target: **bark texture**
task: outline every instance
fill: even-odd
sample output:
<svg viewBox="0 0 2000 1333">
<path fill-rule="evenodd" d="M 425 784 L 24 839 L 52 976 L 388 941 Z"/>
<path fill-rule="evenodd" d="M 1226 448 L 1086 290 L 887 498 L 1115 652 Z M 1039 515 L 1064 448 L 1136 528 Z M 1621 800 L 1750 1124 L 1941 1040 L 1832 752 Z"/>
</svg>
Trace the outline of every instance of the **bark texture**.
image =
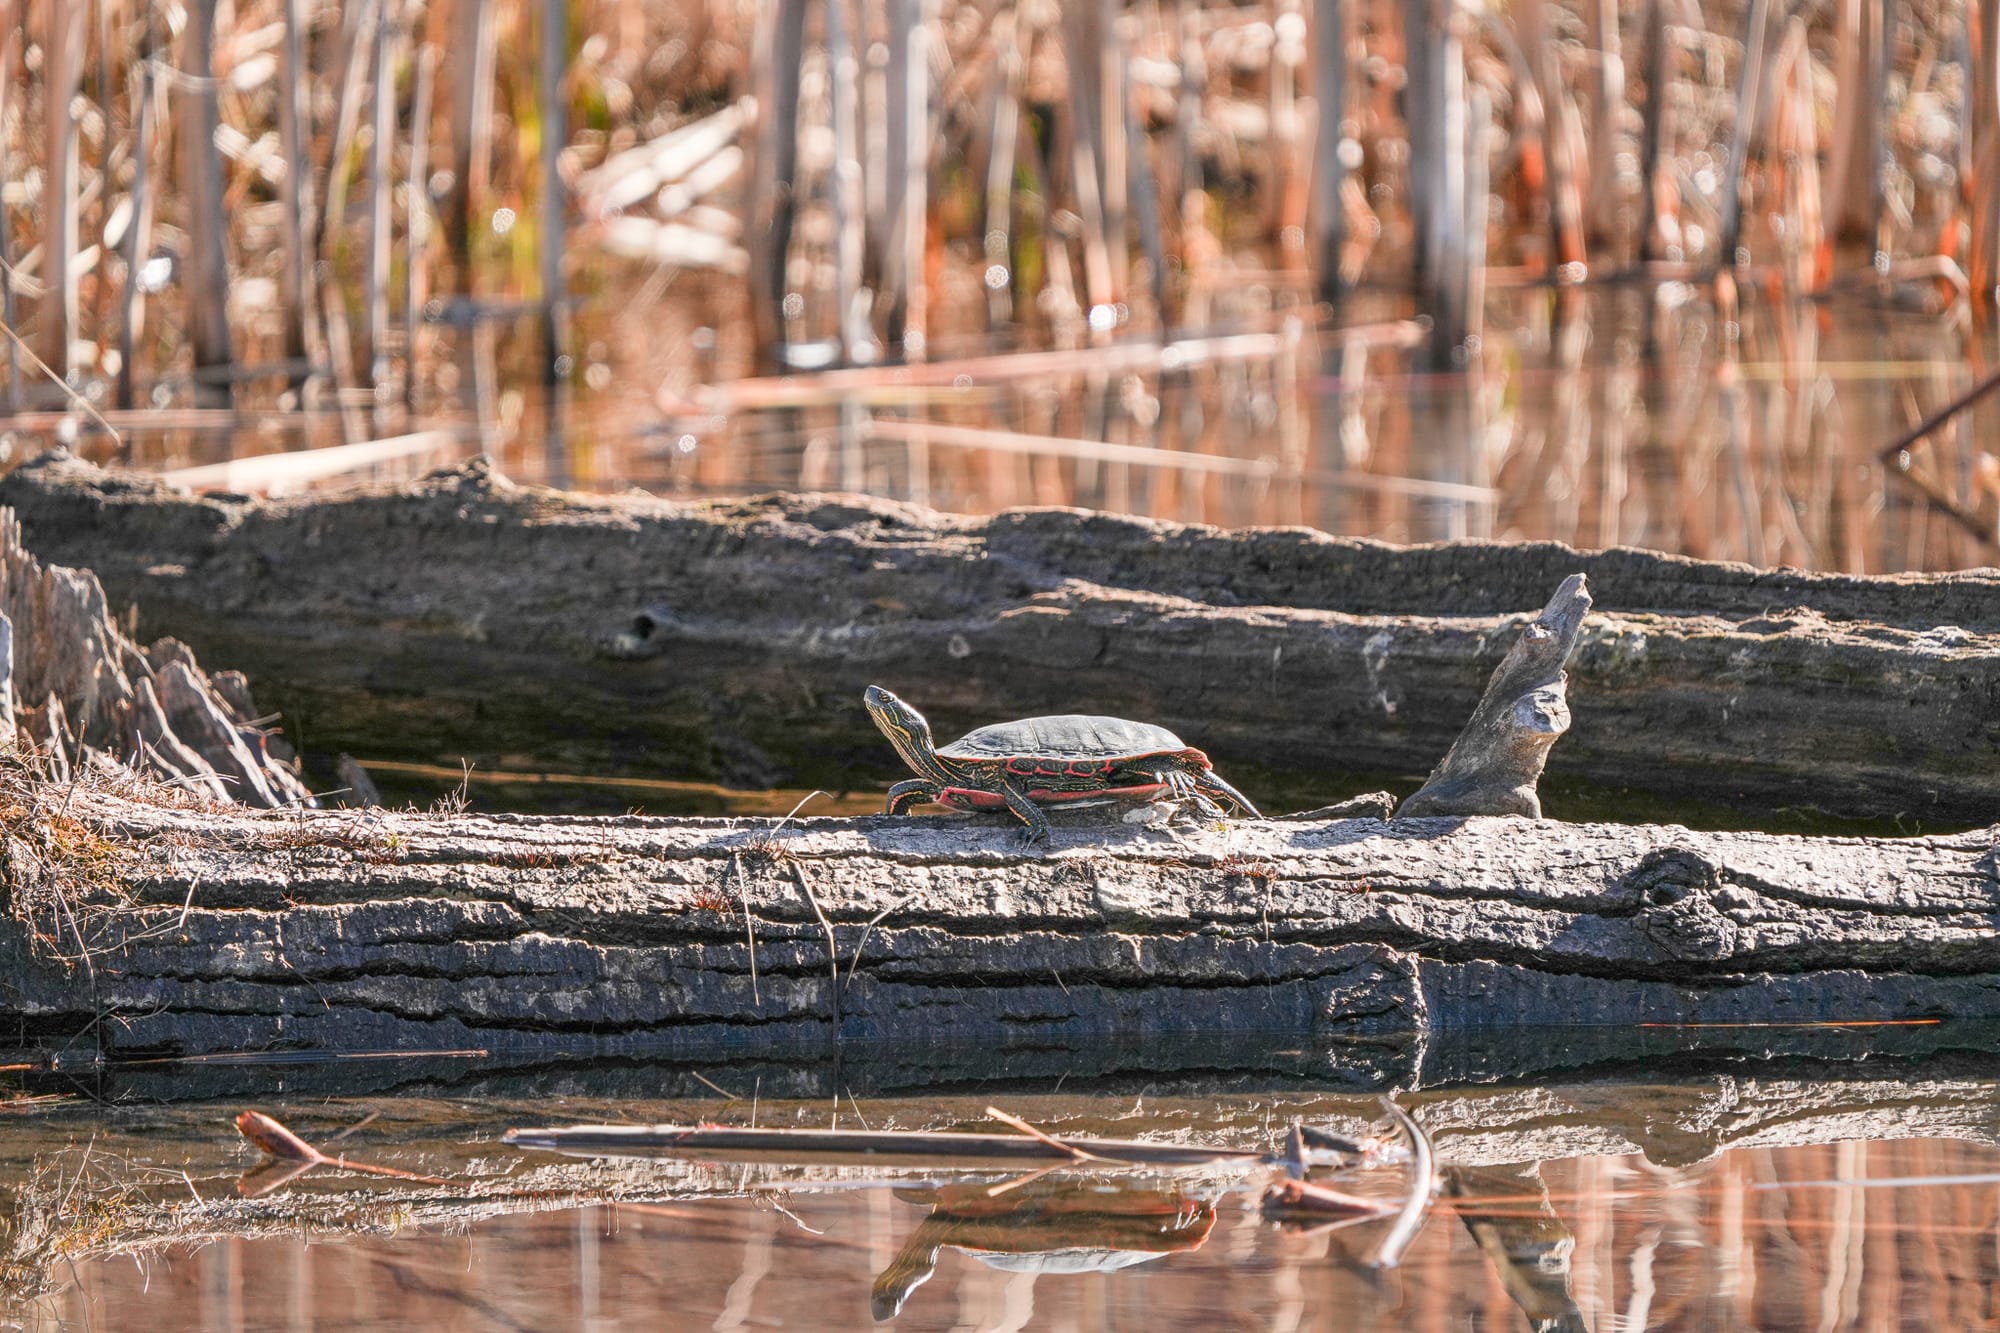
<svg viewBox="0 0 2000 1333">
<path fill-rule="evenodd" d="M 7 1013 L 33 1032 L 73 1033 L 91 1024 L 125 1048 L 202 1052 L 284 1047 L 344 1049 L 744 1050 L 812 1037 L 977 1042 L 1177 1037 L 1261 1028 L 1361 1035 L 1491 1025 L 2000 1017 L 2000 907 L 1994 832 L 1901 840 L 1817 839 L 1499 818 L 1246 822 L 1184 834 L 1132 826 L 1058 827 L 1047 852 L 1025 853 L 1003 819 L 910 817 L 792 821 L 601 819 L 179 808 L 79 792 L 69 810 L 122 858 L 75 896 L 73 935 L 10 926 L 0 949 Z M 15 900 L 32 901 L 65 866 L 8 838 L 6 873 Z M 70 937 L 90 945 L 89 966 L 64 955 Z"/>
<path fill-rule="evenodd" d="M 0 479 L 38 554 L 96 570 L 115 605 L 135 600 L 149 626 L 245 670 L 316 752 L 448 763 L 516 757 L 573 771 L 851 789 L 903 776 L 859 703 L 869 682 L 918 698 L 942 732 L 1039 712 L 1097 712 L 1166 724 L 1206 751 L 1266 810 L 1284 811 L 1337 796 L 1347 773 L 1422 775 L 1447 750 L 1520 627 L 1567 576 L 1584 572 L 1596 599 L 1569 666 L 1573 724 L 1545 780 L 1717 802 L 1766 817 L 1789 810 L 1983 825 L 2000 814 L 2000 573 L 1863 577 L 1757 570 L 1628 550 L 1584 554 L 1556 544 L 1392 546 L 1293 529 L 1228 531 L 1051 509 L 962 518 L 889 502 L 814 495 L 686 504 L 518 488 L 474 465 L 402 489 L 277 502 L 178 494 L 156 482 L 52 458 Z"/>
</svg>

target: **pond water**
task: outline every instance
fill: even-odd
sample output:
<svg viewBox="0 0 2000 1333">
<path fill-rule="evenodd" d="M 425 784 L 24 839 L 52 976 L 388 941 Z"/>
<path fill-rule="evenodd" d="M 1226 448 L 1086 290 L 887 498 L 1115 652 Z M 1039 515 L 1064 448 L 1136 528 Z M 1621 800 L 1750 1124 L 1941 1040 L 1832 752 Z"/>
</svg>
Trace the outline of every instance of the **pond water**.
<svg viewBox="0 0 2000 1333">
<path fill-rule="evenodd" d="M 352 1061 L 339 1066 L 173 1066 L 90 1075 L 107 1104 L 17 1103 L 0 1161 L 7 1317 L 28 1328 L 287 1329 L 683 1328 L 1126 1329 L 1970 1329 L 2000 1322 L 2000 1066 L 1989 1030 L 1917 1029 L 1764 1029 L 1683 1033 L 1459 1034 L 1423 1049 L 1397 1095 L 1435 1141 L 1442 1190 L 1397 1267 L 1375 1267 L 1389 1221 L 1311 1228 L 1266 1221 L 1258 1202 L 1278 1168 L 1224 1163 L 1181 1169 L 961 1169 L 583 1158 L 501 1144 L 509 1125 L 618 1122 L 1011 1132 L 986 1114 L 994 1105 L 1051 1133 L 1275 1150 L 1295 1119 L 1355 1137 L 1387 1129 L 1362 1060 L 1270 1035 L 1218 1043 L 1179 1068 L 1173 1051 L 843 1052 L 844 1058 L 509 1066 L 503 1061 Z M 282 1179 L 230 1127 L 244 1107 L 263 1109 L 330 1153 L 437 1178 L 430 1184 L 320 1170 Z M 1411 1177 L 1395 1159 L 1316 1180 L 1400 1206 Z M 1521 1073 L 1537 1059 L 1564 1052 L 1587 1063 Z M 190 1103 L 153 1100 L 175 1086 L 208 1095 Z"/>
<path fill-rule="evenodd" d="M 25 417 L 0 445 L 0 464 L 67 434 L 88 457 L 177 473 L 193 487 L 252 490 L 310 485 L 304 473 L 218 468 L 221 463 L 396 435 L 393 457 L 362 456 L 329 479 L 396 481 L 484 447 L 509 477 L 589 489 L 693 497 L 792 489 L 855 491 L 970 513 L 1055 503 L 1221 525 L 1304 524 L 1342 535 L 1416 542 L 1462 537 L 1641 546 L 1704 558 L 1864 572 L 1966 568 L 2000 559 L 1999 397 L 1954 417 L 1897 463 L 1883 448 L 1982 379 L 1996 352 L 1991 317 L 1970 317 L 1922 282 L 1806 300 L 1675 280 L 1493 287 L 1479 352 L 1462 372 L 1436 373 L 1425 358 L 1423 320 L 1400 292 L 1360 291 L 1332 325 L 1322 325 L 1299 275 L 1245 268 L 1236 282 L 1218 276 L 1195 327 L 1018 357 L 986 335 L 934 339 L 929 366 L 846 371 L 831 379 L 747 379 L 747 365 L 718 365 L 701 308 L 675 309 L 664 333 L 645 327 L 617 290 L 583 302 L 578 336 L 606 357 L 552 408 L 530 368 L 539 335 L 532 319 L 498 332 L 495 402 L 433 394 L 420 414 L 274 410 L 246 390 L 241 416 L 161 415 L 130 420 L 115 444 L 81 417 Z"/>
</svg>

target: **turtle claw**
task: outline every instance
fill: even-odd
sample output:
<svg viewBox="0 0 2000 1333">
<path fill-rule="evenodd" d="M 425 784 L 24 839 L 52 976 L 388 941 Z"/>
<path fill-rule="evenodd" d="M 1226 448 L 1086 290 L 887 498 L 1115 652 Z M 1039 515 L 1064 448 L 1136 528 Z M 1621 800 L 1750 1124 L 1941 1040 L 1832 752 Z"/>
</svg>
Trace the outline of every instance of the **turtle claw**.
<svg viewBox="0 0 2000 1333">
<path fill-rule="evenodd" d="M 1219 821 L 1227 819 L 1227 813 L 1221 805 L 1205 793 L 1187 773 L 1177 770 L 1173 770 L 1164 775 L 1169 788 L 1176 799 L 1189 805 L 1202 816 Z"/>
<path fill-rule="evenodd" d="M 1025 826 L 1019 830 L 1017 837 L 1019 844 L 1025 849 L 1034 847 L 1038 844 L 1046 844 L 1049 837 L 1049 828 L 1045 825 L 1041 827 Z"/>
</svg>

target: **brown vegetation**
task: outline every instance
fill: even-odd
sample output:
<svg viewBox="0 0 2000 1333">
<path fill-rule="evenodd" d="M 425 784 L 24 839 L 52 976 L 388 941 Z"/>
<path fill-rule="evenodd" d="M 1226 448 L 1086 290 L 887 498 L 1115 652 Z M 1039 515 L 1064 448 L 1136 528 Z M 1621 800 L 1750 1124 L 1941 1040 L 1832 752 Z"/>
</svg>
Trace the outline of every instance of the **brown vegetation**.
<svg viewBox="0 0 2000 1333">
<path fill-rule="evenodd" d="M 1852 347 L 1805 295 L 1860 312 L 1985 310 L 2000 219 L 1987 4 L 1899 9 L 1888 32 L 1871 6 L 1536 4 L 1491 17 L 1429 3 L 1009 6 L 593 0 L 565 7 L 520 0 L 204 0 L 177 29 L 152 0 L 103 0 L 91 16 L 61 0 L 15 0 L 27 39 L 0 56 L 9 318 L 96 405 L 191 408 L 177 420 L 106 412 L 132 459 L 170 463 L 456 422 L 519 475 L 734 491 L 766 481 L 884 491 L 978 509 L 1052 498 L 1155 513 L 1297 521 L 1393 536 L 1540 533 L 1590 546 L 1632 542 L 1751 560 L 1859 568 L 1959 565 L 1988 559 L 2000 469 L 1968 434 L 1937 442 L 1879 492 L 1857 485 L 1835 443 L 1895 434 L 1906 405 L 1840 404 L 1845 365 L 1980 354 L 1947 321 L 1932 325 L 1945 348 Z M 1164 369 L 1075 373 L 1001 392 L 848 394 L 804 411 L 731 409 L 703 390 L 763 369 L 859 368 L 1043 348 L 1082 354 L 1137 341 L 1176 348 Z M 1325 331 L 1411 309 L 1429 322 L 1414 361 L 1407 338 L 1356 345 Z M 10 383 L 53 411 L 36 429 L 102 429 L 26 363 Z M 1954 391 L 1949 370 L 1879 373 L 1922 403 Z M 1262 333 L 1265 346 L 1218 356 L 1200 337 L 1222 328 Z M 1794 367 L 1769 391 L 1739 368 L 1760 357 Z M 1424 407 L 1426 368 L 1444 373 L 1441 412 Z M 1647 430 L 1680 458 L 1675 470 L 1639 447 Z M 1521 377 L 1516 357 L 1543 362 L 1554 391 Z M 1632 282 L 1653 289 L 1653 311 L 1624 309 Z M 1479 443 L 1512 430 L 1506 469 Z M 1634 338 L 1664 385 L 1632 372 Z M 231 398 L 245 417 L 192 410 Z M 1581 467 L 1579 430 L 1603 460 Z"/>
</svg>

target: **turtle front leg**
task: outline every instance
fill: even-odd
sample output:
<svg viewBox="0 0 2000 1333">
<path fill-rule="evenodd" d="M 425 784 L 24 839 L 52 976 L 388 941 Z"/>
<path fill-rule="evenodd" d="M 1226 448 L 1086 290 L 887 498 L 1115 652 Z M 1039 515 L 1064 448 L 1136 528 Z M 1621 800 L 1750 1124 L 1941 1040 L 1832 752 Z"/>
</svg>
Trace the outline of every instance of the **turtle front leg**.
<svg viewBox="0 0 2000 1333">
<path fill-rule="evenodd" d="M 889 789 L 885 811 L 889 815 L 904 815 L 910 806 L 920 801 L 936 801 L 943 790 L 938 783 L 927 779 L 908 779 L 896 783 Z"/>
<path fill-rule="evenodd" d="M 1004 778 L 998 778 L 989 789 L 1003 798 L 1012 812 L 1026 825 L 1021 834 L 1021 840 L 1025 846 L 1048 842 L 1051 826 L 1039 808 L 1016 786 Z"/>
</svg>

